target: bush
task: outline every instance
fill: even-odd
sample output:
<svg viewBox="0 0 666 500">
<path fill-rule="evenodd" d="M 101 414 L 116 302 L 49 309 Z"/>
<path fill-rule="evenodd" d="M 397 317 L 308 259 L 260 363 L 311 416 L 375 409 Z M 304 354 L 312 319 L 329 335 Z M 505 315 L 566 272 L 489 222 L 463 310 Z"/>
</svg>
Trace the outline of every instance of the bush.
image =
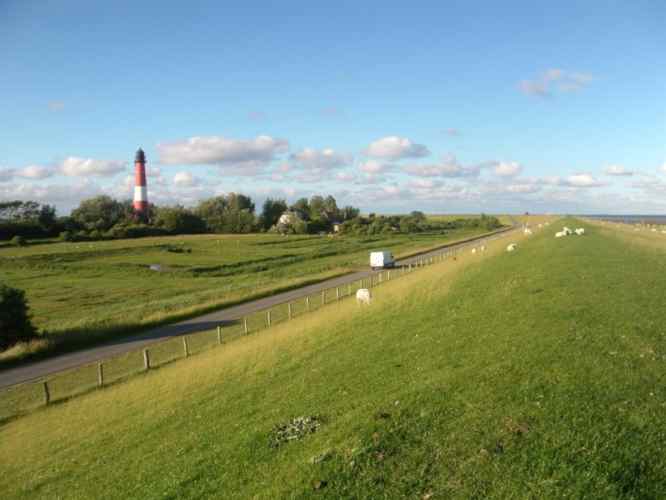
<svg viewBox="0 0 666 500">
<path fill-rule="evenodd" d="M 66 242 L 70 242 L 74 241 L 74 233 L 70 231 L 64 231 L 59 234 L 59 239 L 62 241 Z"/>
<path fill-rule="evenodd" d="M 20 246 L 18 247 L 26 246 L 27 242 L 23 236 L 18 235 L 14 237 L 10 240 L 10 244 L 14 246 Z"/>
<path fill-rule="evenodd" d="M 28 309 L 28 304 L 23 291 L 9 287 L 5 285 L 0 285 L 0 350 L 5 350 L 20 341 L 26 341 L 36 336 L 36 331 L 30 320 Z"/>
</svg>

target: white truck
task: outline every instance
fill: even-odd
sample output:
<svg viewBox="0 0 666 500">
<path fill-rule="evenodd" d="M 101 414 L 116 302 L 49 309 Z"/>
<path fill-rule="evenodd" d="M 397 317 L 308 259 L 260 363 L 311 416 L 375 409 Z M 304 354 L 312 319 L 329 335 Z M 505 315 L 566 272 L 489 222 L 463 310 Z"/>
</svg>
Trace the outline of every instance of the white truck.
<svg viewBox="0 0 666 500">
<path fill-rule="evenodd" d="M 393 256 L 390 251 L 378 251 L 370 253 L 370 266 L 372 269 L 391 268 L 395 267 L 395 261 Z"/>
</svg>

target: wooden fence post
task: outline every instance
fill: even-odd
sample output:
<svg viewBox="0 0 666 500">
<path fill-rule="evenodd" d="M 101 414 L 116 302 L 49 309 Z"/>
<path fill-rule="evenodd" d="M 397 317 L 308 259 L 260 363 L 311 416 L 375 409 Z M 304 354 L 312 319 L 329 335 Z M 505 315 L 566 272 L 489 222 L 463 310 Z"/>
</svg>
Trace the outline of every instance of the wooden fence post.
<svg viewBox="0 0 666 500">
<path fill-rule="evenodd" d="M 267 317 L 266 315 L 267 321 L 267 327 L 270 327 L 271 325 L 271 311 L 270 308 L 267 312 Z"/>
<path fill-rule="evenodd" d="M 387 281 L 390 281 L 391 271 L 389 271 L 391 270 L 387 271 Z"/>
<path fill-rule="evenodd" d="M 150 366 L 150 362 L 148 349 L 144 349 L 143 352 L 144 366 L 144 370 L 149 370 Z"/>
<path fill-rule="evenodd" d="M 49 405 L 50 401 L 50 394 L 47 381 L 45 381 L 44 380 L 43 385 L 45 400 L 45 405 Z"/>
<path fill-rule="evenodd" d="M 217 334 L 218 344 L 222 344 L 222 328 L 219 324 L 217 327 Z"/>
<path fill-rule="evenodd" d="M 305 300 L 306 304 L 306 311 L 310 312 L 310 303 L 309 296 L 306 296 Z"/>
<path fill-rule="evenodd" d="M 352 292 L 352 285 L 350 282 L 348 285 L 348 295 L 351 296 Z"/>
<path fill-rule="evenodd" d="M 245 317 L 243 318 L 244 334 L 248 334 L 248 330 L 247 317 Z"/>
<path fill-rule="evenodd" d="M 326 303 L 326 289 L 322 290 L 322 305 L 325 305 Z"/>
<path fill-rule="evenodd" d="M 336 300 L 337 302 L 340 298 L 339 291 L 339 287 L 336 287 Z"/>
<path fill-rule="evenodd" d="M 103 375 L 103 364 L 104 363 L 100 362 L 98 364 L 98 387 L 103 387 L 104 380 Z"/>
<path fill-rule="evenodd" d="M 183 345 L 185 357 L 188 357 L 190 353 L 189 352 L 189 348 L 187 340 L 187 336 L 183 336 Z"/>
<path fill-rule="evenodd" d="M 288 319 L 291 320 L 292 318 L 292 304 L 290 301 L 288 304 Z"/>
</svg>

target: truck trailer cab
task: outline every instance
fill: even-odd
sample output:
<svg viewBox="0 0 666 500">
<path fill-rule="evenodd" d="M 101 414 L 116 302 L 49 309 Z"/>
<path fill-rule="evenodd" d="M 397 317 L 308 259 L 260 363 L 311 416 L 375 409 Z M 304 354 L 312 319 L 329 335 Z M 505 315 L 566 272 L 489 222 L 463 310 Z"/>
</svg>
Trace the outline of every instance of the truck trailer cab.
<svg viewBox="0 0 666 500">
<path fill-rule="evenodd" d="M 395 259 L 390 251 L 379 251 L 375 252 L 370 252 L 370 266 L 373 270 L 378 269 L 389 268 L 393 268 L 395 265 Z"/>
</svg>

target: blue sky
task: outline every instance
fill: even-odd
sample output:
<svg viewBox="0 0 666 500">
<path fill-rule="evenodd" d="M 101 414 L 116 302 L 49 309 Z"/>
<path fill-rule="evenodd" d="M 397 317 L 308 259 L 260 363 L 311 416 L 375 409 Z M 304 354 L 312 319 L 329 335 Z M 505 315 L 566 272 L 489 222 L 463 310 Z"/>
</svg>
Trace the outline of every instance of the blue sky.
<svg viewBox="0 0 666 500">
<path fill-rule="evenodd" d="M 232 191 L 249 193 L 259 202 L 268 196 L 294 198 L 327 192 L 366 211 L 395 212 L 417 209 L 433 212 L 623 212 L 664 213 L 666 206 L 666 5 L 663 1 L 601 2 L 189 2 L 171 6 L 164 2 L 113 2 L 0 0 L 0 199 L 33 199 L 56 204 L 63 214 L 85 197 L 105 193 L 120 198 L 130 198 L 133 153 L 140 145 L 147 152 L 149 196 L 155 202 L 191 205 L 201 198 Z"/>
</svg>

